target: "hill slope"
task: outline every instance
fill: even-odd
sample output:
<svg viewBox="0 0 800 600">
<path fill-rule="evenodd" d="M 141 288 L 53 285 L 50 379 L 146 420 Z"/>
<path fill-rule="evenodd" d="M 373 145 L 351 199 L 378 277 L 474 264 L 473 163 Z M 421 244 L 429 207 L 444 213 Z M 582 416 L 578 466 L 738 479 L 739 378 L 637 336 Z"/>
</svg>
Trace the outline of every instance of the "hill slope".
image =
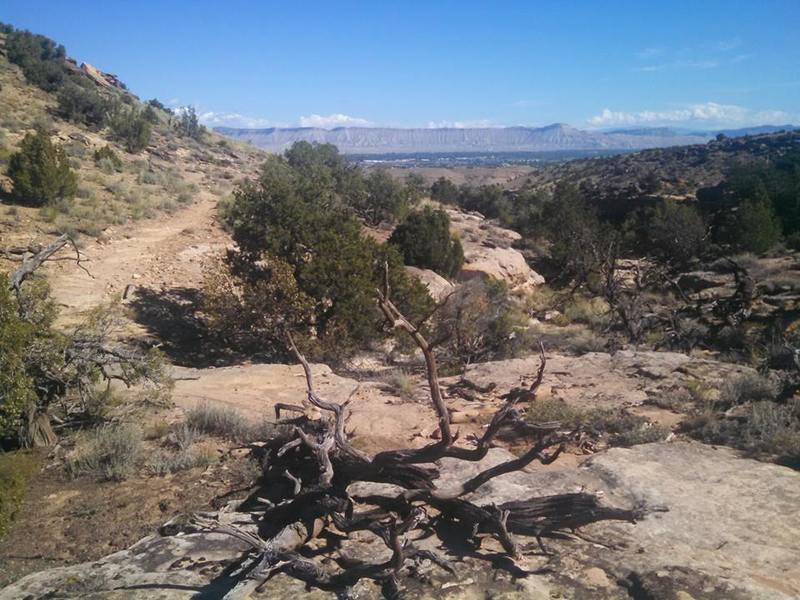
<svg viewBox="0 0 800 600">
<path fill-rule="evenodd" d="M 197 139 L 183 135 L 175 127 L 176 115 L 165 110 L 155 109 L 157 120 L 153 123 L 150 141 L 142 151 L 131 154 L 106 125 L 94 126 L 64 118 L 59 108 L 58 95 L 65 85 L 78 84 L 97 93 L 108 101 L 136 109 L 144 106 L 115 76 L 103 73 L 85 64 L 80 66 L 66 56 L 54 62 L 55 67 L 63 70 L 63 87 L 47 91 L 29 81 L 21 67 L 10 60 L 5 47 L 6 35 L 0 33 L 0 183 L 0 237 L 3 247 L 29 243 L 45 234 L 68 232 L 93 237 L 103 236 L 107 228 L 113 228 L 117 234 L 123 234 L 134 222 L 179 213 L 195 203 L 214 203 L 230 194 L 236 181 L 255 172 L 263 159 L 263 153 L 249 145 L 227 140 L 212 132 L 206 132 Z M 11 181 L 4 176 L 10 156 L 17 150 L 24 136 L 37 128 L 44 129 L 54 142 L 62 145 L 78 178 L 78 194 L 68 201 L 36 209 L 10 198 Z M 97 158 L 94 152 L 107 147 L 120 159 L 117 165 Z"/>
<path fill-rule="evenodd" d="M 717 185 L 730 167 L 741 161 L 772 160 L 800 150 L 800 130 L 715 139 L 707 143 L 666 148 L 648 149 L 633 153 L 575 160 L 543 165 L 509 183 L 510 188 L 526 186 L 536 189 L 551 189 L 558 181 L 568 181 L 590 187 L 604 193 L 617 191 L 639 186 L 645 178 L 654 176 L 657 180 L 662 194 L 693 195 L 698 188 Z"/>
</svg>

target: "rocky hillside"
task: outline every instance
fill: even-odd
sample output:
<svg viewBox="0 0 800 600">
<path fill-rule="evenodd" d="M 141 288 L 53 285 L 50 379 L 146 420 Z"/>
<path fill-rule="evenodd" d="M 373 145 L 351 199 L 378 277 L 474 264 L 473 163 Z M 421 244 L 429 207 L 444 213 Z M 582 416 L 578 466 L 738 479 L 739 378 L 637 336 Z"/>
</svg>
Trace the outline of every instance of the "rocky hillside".
<svg viewBox="0 0 800 600">
<path fill-rule="evenodd" d="M 648 149 L 633 153 L 594 158 L 578 159 L 566 162 L 544 165 L 510 183 L 511 187 L 527 186 L 539 189 L 552 189 L 557 182 L 566 181 L 595 188 L 605 194 L 642 186 L 643 181 L 649 177 L 657 181 L 662 194 L 693 195 L 698 188 L 717 185 L 724 177 L 728 169 L 739 161 L 772 160 L 793 152 L 800 150 L 800 131 L 787 131 L 737 137 L 720 137 L 702 144 L 684 145 L 678 147 Z"/>
<path fill-rule="evenodd" d="M 225 139 L 208 130 L 196 138 L 181 134 L 175 127 L 176 115 L 159 108 L 152 109 L 156 118 L 148 144 L 140 151 L 130 152 L 107 124 L 99 125 L 66 118 L 59 106 L 59 95 L 66 85 L 95 91 L 98 98 L 135 110 L 145 105 L 114 75 L 103 73 L 86 63 L 80 64 L 66 56 L 56 65 L 63 74 L 62 87 L 48 91 L 30 82 L 20 66 L 10 60 L 5 47 L 5 36 L 0 34 L 0 189 L 0 236 L 4 247 L 30 243 L 46 233 L 67 232 L 97 238 L 115 231 L 118 235 L 134 222 L 173 213 L 200 201 L 217 201 L 229 195 L 236 181 L 255 172 L 264 155 L 252 146 Z M 77 177 L 77 194 L 68 202 L 35 208 L 11 198 L 12 182 L 4 176 L 11 156 L 19 149 L 23 137 L 37 129 L 45 129 L 53 143 L 62 146 Z"/>
<path fill-rule="evenodd" d="M 710 134 L 677 134 L 671 131 L 651 130 L 630 133 L 622 131 L 614 132 L 584 131 L 561 123 L 539 128 L 521 127 L 493 128 L 411 128 L 343 127 L 330 130 L 318 128 L 279 128 L 257 129 L 215 128 L 217 132 L 229 138 L 247 141 L 262 149 L 280 153 L 297 141 L 332 143 L 344 153 L 355 154 L 476 152 L 542 152 L 572 150 L 627 150 L 707 142 Z"/>
</svg>

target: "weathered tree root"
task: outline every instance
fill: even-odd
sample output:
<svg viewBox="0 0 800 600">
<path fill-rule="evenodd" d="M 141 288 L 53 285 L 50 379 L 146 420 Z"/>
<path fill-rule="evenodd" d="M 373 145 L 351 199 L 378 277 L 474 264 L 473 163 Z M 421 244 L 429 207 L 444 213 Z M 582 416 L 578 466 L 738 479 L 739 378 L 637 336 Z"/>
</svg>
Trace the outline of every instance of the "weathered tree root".
<svg viewBox="0 0 800 600">
<path fill-rule="evenodd" d="M 477 462 L 486 456 L 501 428 L 519 420 L 515 405 L 533 400 L 544 376 L 546 361 L 544 349 L 540 348 L 540 366 L 531 386 L 510 391 L 473 448 L 455 445 L 458 436 L 451 431 L 449 414 L 440 390 L 434 353 L 419 328 L 406 319 L 391 301 L 388 283 L 377 295 L 379 307 L 390 324 L 411 336 L 425 356 L 432 405 L 438 417 L 439 440 L 422 448 L 393 450 L 370 456 L 350 445 L 345 429 L 350 399 L 338 404 L 321 398 L 316 392 L 310 366 L 287 333 L 287 343 L 302 366 L 306 377 L 308 403 L 323 413 L 323 419 L 308 420 L 305 409 L 282 404 L 279 409 L 305 414 L 281 426 L 280 434 L 258 446 L 263 462 L 262 486 L 253 495 L 258 501 L 241 503 L 252 507 L 253 525 L 246 528 L 197 516 L 196 525 L 233 536 L 248 545 L 254 553 L 250 568 L 227 598 L 245 597 L 252 589 L 263 588 L 276 573 L 284 573 L 317 588 L 344 593 L 361 579 L 370 579 L 380 584 L 387 599 L 400 596 L 399 574 L 408 561 L 426 559 L 445 571 L 454 572 L 453 564 L 431 551 L 417 549 L 408 538 L 416 532 L 418 538 L 435 533 L 437 525 L 447 523 L 463 533 L 464 539 L 479 548 L 482 537 L 493 537 L 512 560 L 521 554 L 516 535 L 534 537 L 543 551 L 548 554 L 541 537 L 571 531 L 593 522 L 610 519 L 633 521 L 644 514 L 641 508 L 626 510 L 600 506 L 597 496 L 586 493 L 560 494 L 482 507 L 464 498 L 495 477 L 519 470 L 536 460 L 546 465 L 556 459 L 572 435 L 557 432 L 556 427 L 532 427 L 526 432 L 536 441 L 520 456 L 486 469 L 452 489 L 437 489 L 434 484 L 439 471 L 430 464 L 444 457 Z M 391 552 L 391 559 L 379 562 L 352 562 L 333 572 L 299 553 L 305 545 L 322 534 L 341 538 L 358 531 L 372 532 Z M 354 482 L 391 483 L 405 490 L 396 495 L 358 498 L 376 508 L 356 513 L 347 487 Z"/>
</svg>

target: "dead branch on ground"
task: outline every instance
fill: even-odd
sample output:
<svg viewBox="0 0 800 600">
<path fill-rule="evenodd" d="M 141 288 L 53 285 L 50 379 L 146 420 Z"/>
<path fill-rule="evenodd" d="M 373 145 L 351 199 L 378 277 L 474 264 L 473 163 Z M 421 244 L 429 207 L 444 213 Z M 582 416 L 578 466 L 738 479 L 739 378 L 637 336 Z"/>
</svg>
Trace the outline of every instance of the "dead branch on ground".
<svg viewBox="0 0 800 600">
<path fill-rule="evenodd" d="M 541 345 L 539 367 L 530 386 L 506 393 L 482 436 L 470 447 L 457 444 L 458 435 L 451 430 L 450 415 L 440 389 L 435 356 L 421 329 L 404 316 L 392 300 L 388 280 L 376 294 L 377 304 L 389 325 L 411 337 L 424 356 L 432 408 L 437 418 L 439 440 L 422 447 L 385 451 L 372 456 L 353 446 L 345 429 L 353 396 L 340 403 L 324 399 L 316 389 L 311 367 L 288 332 L 286 342 L 305 373 L 307 402 L 321 411 L 322 419 L 310 420 L 304 415 L 283 423 L 294 423 L 291 433 L 260 444 L 263 460 L 263 482 L 253 494 L 252 526 L 246 527 L 200 518 L 199 526 L 236 537 L 251 547 L 253 566 L 235 590 L 262 588 L 280 571 L 321 589 L 344 593 L 360 579 L 371 579 L 381 585 L 386 598 L 398 597 L 400 572 L 409 561 L 426 559 L 446 571 L 454 571 L 449 561 L 430 550 L 419 550 L 409 541 L 413 532 L 417 538 L 446 522 L 461 532 L 465 540 L 478 548 L 483 537 L 493 537 L 511 559 L 522 551 L 517 536 L 533 536 L 545 553 L 542 537 L 605 519 L 635 520 L 636 511 L 602 507 L 597 497 L 586 492 L 529 498 L 496 506 L 482 506 L 467 499 L 492 479 L 522 469 L 531 462 L 552 463 L 562 451 L 569 436 L 547 427 L 531 428 L 532 445 L 517 457 L 482 470 L 468 480 L 446 489 L 435 486 L 439 471 L 434 461 L 444 458 L 477 462 L 486 457 L 500 429 L 519 418 L 515 406 L 534 400 L 545 374 L 546 356 Z M 374 534 L 391 552 L 391 558 L 382 561 L 349 563 L 336 570 L 299 555 L 300 549 L 320 534 L 346 536 L 358 531 Z M 395 493 L 352 497 L 348 487 L 357 482 L 391 483 L 402 491 Z M 280 404 L 280 409 L 304 414 L 302 406 Z M 356 503 L 373 505 L 372 509 L 355 512 Z"/>
</svg>

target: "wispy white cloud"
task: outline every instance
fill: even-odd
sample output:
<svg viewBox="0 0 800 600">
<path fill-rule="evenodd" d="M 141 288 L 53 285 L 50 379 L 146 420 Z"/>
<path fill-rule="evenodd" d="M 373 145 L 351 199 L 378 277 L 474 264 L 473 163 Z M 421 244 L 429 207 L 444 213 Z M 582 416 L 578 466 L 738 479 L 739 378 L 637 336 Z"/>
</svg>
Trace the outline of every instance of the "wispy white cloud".
<svg viewBox="0 0 800 600">
<path fill-rule="evenodd" d="M 679 70 L 684 69 L 711 69 L 726 65 L 739 63 L 752 57 L 752 53 L 739 53 L 733 56 L 728 53 L 742 46 L 743 42 L 739 37 L 703 45 L 697 48 L 686 47 L 678 48 L 668 48 L 660 47 L 646 48 L 633 53 L 639 61 L 648 63 L 635 66 L 631 70 L 638 72 L 654 72 L 669 69 Z"/>
<path fill-rule="evenodd" d="M 501 127 L 489 119 L 479 119 L 477 120 L 455 121 L 431 121 L 427 123 L 427 128 L 431 129 L 440 128 L 454 128 L 458 129 L 469 128 L 488 128 Z"/>
<path fill-rule="evenodd" d="M 326 116 L 315 114 L 299 117 L 299 123 L 301 127 L 315 127 L 322 128 L 345 127 L 364 127 L 372 125 L 367 119 L 360 118 L 340 113 L 335 113 Z"/>
<path fill-rule="evenodd" d="M 739 54 L 735 56 L 730 59 L 730 64 L 737 64 L 742 62 L 748 60 L 754 56 L 756 56 L 752 53 L 742 53 L 744 54 Z"/>
<path fill-rule="evenodd" d="M 642 59 L 646 59 L 653 58 L 662 54 L 665 52 L 665 48 L 655 47 L 649 47 L 636 52 L 635 54 L 638 58 Z"/>
<path fill-rule="evenodd" d="M 198 114 L 198 119 L 204 124 L 213 127 L 222 126 L 248 128 L 262 128 L 276 125 L 268 119 L 260 117 L 255 117 L 233 112 L 227 113 L 223 113 L 211 111 L 206 111 Z"/>
<path fill-rule="evenodd" d="M 637 72 L 654 72 L 669 69 L 695 69 L 699 70 L 710 69 L 720 66 L 721 62 L 716 59 L 688 59 L 686 60 L 679 60 L 665 63 L 645 65 L 634 67 L 633 70 Z"/>
<path fill-rule="evenodd" d="M 681 69 L 683 67 L 693 69 L 709 69 L 718 67 L 720 65 L 720 61 L 713 59 L 695 59 L 693 60 L 680 61 L 674 64 Z"/>
<path fill-rule="evenodd" d="M 738 37 L 727 40 L 723 40 L 719 41 L 715 44 L 715 48 L 720 51 L 724 52 L 731 51 L 738 48 L 742 45 L 742 40 Z"/>
<path fill-rule="evenodd" d="M 668 67 L 666 65 L 644 65 L 646 66 L 634 67 L 633 70 L 639 72 L 653 72 L 662 70 Z"/>
<path fill-rule="evenodd" d="M 726 105 L 713 102 L 708 102 L 665 110 L 647 110 L 636 112 L 614 111 L 605 107 L 599 114 L 588 119 L 588 124 L 597 127 L 616 126 L 672 124 L 684 124 L 703 123 L 709 125 L 733 125 L 778 124 L 797 121 L 799 117 L 781 110 L 754 110 L 746 107 L 735 105 Z"/>
</svg>

